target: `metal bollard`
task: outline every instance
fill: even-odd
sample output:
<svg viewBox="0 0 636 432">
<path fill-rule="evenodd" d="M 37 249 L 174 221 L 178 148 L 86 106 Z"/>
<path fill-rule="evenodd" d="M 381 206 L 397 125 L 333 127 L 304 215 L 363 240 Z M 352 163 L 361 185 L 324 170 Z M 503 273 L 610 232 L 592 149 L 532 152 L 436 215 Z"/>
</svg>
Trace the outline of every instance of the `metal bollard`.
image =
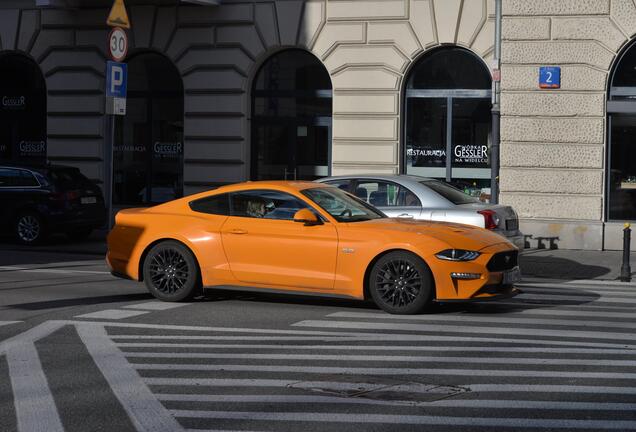
<svg viewBox="0 0 636 432">
<path fill-rule="evenodd" d="M 631 231 L 629 223 L 625 223 L 623 233 L 623 257 L 621 269 L 620 281 L 625 282 L 631 282 L 630 252 Z"/>
</svg>

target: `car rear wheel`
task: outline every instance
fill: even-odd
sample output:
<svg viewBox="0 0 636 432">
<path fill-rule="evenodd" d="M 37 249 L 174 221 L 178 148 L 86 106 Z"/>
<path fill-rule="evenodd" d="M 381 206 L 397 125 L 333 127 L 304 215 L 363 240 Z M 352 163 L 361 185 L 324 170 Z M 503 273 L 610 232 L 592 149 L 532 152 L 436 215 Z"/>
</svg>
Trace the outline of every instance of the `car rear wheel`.
<svg viewBox="0 0 636 432">
<path fill-rule="evenodd" d="M 34 212 L 26 212 L 19 214 L 15 221 L 14 230 L 14 235 L 19 242 L 26 245 L 32 245 L 39 244 L 46 236 L 45 226 L 42 217 L 38 214 Z"/>
<path fill-rule="evenodd" d="M 148 253 L 144 262 L 143 269 L 144 282 L 151 294 L 160 300 L 174 302 L 190 299 L 199 292 L 201 286 L 199 269 L 195 257 L 187 247 L 175 241 L 164 241 L 154 246 Z"/>
<path fill-rule="evenodd" d="M 429 302 L 433 291 L 433 281 L 431 271 L 422 259 L 409 252 L 395 251 L 382 256 L 374 265 L 370 272 L 368 281 L 370 294 L 378 307 L 391 314 L 416 314 L 422 312 Z"/>
</svg>

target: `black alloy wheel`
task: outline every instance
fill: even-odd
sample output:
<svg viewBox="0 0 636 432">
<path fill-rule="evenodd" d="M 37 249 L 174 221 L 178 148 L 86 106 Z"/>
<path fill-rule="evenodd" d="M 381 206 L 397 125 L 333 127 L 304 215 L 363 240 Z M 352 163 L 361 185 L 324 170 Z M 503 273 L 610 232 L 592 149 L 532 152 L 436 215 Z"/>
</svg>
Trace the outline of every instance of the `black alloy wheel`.
<svg viewBox="0 0 636 432">
<path fill-rule="evenodd" d="M 201 285 L 199 268 L 192 252 L 182 244 L 175 241 L 163 241 L 152 248 L 148 253 L 144 262 L 143 269 L 144 282 L 152 295 L 161 300 L 175 302 L 189 299 L 199 293 Z"/>
<path fill-rule="evenodd" d="M 25 212 L 18 215 L 19 216 L 15 219 L 14 230 L 15 238 L 21 243 L 27 245 L 33 245 L 41 243 L 46 236 L 45 226 L 42 217 L 38 214 L 34 212 Z"/>
<path fill-rule="evenodd" d="M 416 314 L 422 312 L 429 302 L 433 291 L 433 281 L 431 271 L 421 258 L 409 252 L 403 251 L 395 251 L 382 256 L 374 265 L 370 273 L 368 282 L 370 294 L 378 307 L 392 314 Z"/>
</svg>

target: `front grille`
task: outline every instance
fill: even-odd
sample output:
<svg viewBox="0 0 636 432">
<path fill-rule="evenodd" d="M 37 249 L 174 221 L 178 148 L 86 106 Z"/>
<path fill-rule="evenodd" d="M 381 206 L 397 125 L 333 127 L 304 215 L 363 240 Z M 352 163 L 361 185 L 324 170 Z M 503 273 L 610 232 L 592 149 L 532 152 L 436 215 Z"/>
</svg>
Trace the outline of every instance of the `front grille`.
<svg viewBox="0 0 636 432">
<path fill-rule="evenodd" d="M 513 251 L 500 252 L 495 254 L 490 260 L 487 265 L 487 269 L 492 272 L 498 272 L 512 269 L 518 265 L 518 251 L 512 250 Z"/>
</svg>

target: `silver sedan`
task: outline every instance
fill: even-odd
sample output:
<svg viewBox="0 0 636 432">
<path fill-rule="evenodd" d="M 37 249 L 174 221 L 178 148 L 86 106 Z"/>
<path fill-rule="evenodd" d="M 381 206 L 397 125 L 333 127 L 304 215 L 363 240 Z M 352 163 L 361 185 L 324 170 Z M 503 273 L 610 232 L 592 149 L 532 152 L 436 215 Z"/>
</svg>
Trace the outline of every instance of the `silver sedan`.
<svg viewBox="0 0 636 432">
<path fill-rule="evenodd" d="M 462 223 L 489 229 L 505 237 L 522 250 L 524 244 L 523 236 L 519 229 L 518 216 L 512 207 L 508 206 L 484 203 L 446 183 L 438 180 L 422 177 L 406 175 L 356 175 L 323 178 L 316 181 L 336 186 L 351 193 L 379 209 L 389 217 L 412 218 L 416 219 Z"/>
</svg>

